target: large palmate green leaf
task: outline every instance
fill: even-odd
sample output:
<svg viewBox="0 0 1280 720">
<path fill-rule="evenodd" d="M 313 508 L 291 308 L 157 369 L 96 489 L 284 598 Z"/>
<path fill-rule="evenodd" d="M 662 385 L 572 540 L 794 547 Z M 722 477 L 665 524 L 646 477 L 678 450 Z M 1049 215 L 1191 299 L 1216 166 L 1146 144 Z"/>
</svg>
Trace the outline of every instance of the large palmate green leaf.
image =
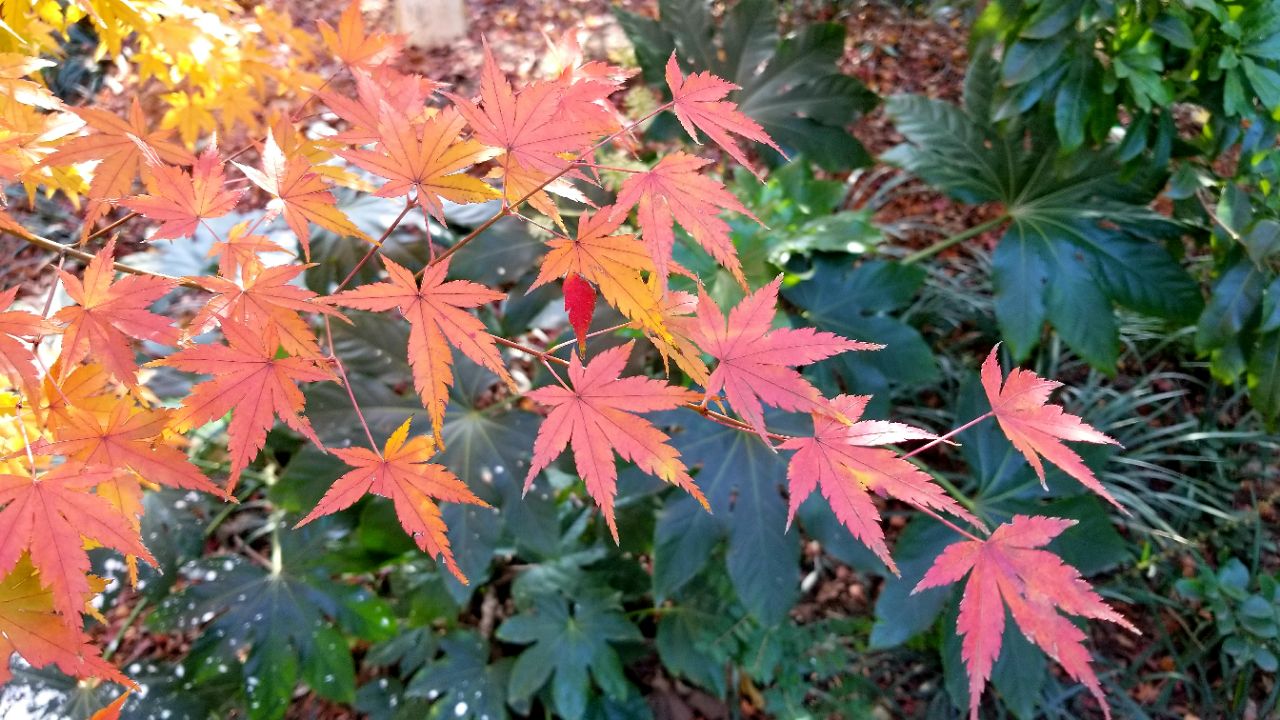
<svg viewBox="0 0 1280 720">
<path fill-rule="evenodd" d="M 619 21 L 632 42 L 647 82 L 665 86 L 663 67 L 674 50 L 685 72 L 709 71 L 739 86 L 730 98 L 790 154 L 802 153 L 827 169 L 847 169 L 871 162 L 863 146 L 847 132 L 846 127 L 875 104 L 876 97 L 853 77 L 841 74 L 836 64 L 844 52 L 845 30 L 841 24 L 827 23 L 808 25 L 780 41 L 777 32 L 776 4 L 770 0 L 740 0 L 727 11 L 717 34 L 708 0 L 660 0 L 658 20 L 619 11 Z"/>
<path fill-rule="evenodd" d="M 1145 207 L 1150 198 L 1119 178 L 1119 166 L 1108 153 L 1081 152 L 1062 158 L 1056 140 L 1042 128 L 996 127 L 955 106 L 913 95 L 898 95 L 887 100 L 886 109 L 907 141 L 884 156 L 961 201 L 972 203 L 999 202 L 1004 213 L 996 223 L 1007 227 L 993 255 L 996 314 L 1002 335 L 1016 358 L 1025 359 L 1040 341 L 1045 323 L 1051 325 L 1071 348 L 1100 370 L 1112 372 L 1120 348 L 1113 306 L 1123 306 L 1142 313 L 1182 323 L 1195 319 L 1203 304 L 1197 284 L 1167 250 L 1163 241 L 1179 235 L 1179 225 Z M 970 73 L 990 72 L 979 62 Z"/>
<path fill-rule="evenodd" d="M 241 556 L 210 557 L 187 564 L 182 572 L 189 585 L 165 600 L 151 619 L 154 627 L 167 631 L 203 628 L 185 663 L 196 683 L 224 675 L 236 667 L 243 676 L 250 718 L 282 718 L 293 699 L 296 683 L 304 682 L 321 697 L 340 702 L 352 702 L 355 697 L 355 671 L 346 636 L 382 641 L 394 634 L 395 626 L 389 607 L 363 587 L 334 581 L 323 567 L 328 521 L 297 531 L 279 530 L 278 567 L 268 568 L 253 564 Z"/>
<path fill-rule="evenodd" d="M 592 680 L 609 697 L 622 700 L 633 694 L 634 689 L 625 676 L 621 661 L 612 644 L 620 642 L 638 642 L 643 639 L 637 627 L 627 620 L 615 598 L 595 592 L 579 593 L 571 600 L 556 592 L 535 596 L 532 606 L 507 619 L 497 630 L 496 637 L 506 642 L 530 646 L 518 656 L 511 669 L 507 694 L 515 701 L 529 698 L 549 683 L 551 701 L 559 716 L 572 720 L 578 720 L 586 714 Z"/>
</svg>

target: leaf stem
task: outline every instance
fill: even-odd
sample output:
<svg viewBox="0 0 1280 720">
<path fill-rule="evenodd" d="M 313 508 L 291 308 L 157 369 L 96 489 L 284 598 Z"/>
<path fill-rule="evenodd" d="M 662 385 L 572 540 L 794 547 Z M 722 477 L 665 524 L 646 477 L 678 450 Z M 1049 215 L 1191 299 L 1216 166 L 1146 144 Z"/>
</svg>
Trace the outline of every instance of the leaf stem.
<svg viewBox="0 0 1280 720">
<path fill-rule="evenodd" d="M 929 246 L 904 257 L 900 262 L 905 265 L 910 265 L 930 257 L 954 245 L 982 234 L 996 227 L 1010 219 L 1008 214 L 1006 213 L 939 241 Z"/>
<path fill-rule="evenodd" d="M 588 333 L 583 339 L 584 341 L 588 339 L 613 332 L 630 327 L 631 323 L 625 322 L 610 327 Z M 546 352 L 553 353 L 577 342 L 577 338 L 572 338 L 549 348 Z"/>
<path fill-rule="evenodd" d="M 146 596 L 140 596 L 117 633 L 102 653 L 102 660 L 109 661 L 122 644 L 125 634 L 139 618 L 144 610 L 148 605 L 148 600 Z"/>
<path fill-rule="evenodd" d="M 347 394 L 372 450 L 381 458 L 381 451 L 374 439 L 365 417 L 356 399 L 343 363 L 337 354 L 331 331 L 331 324 L 326 314 L 324 320 L 329 352 L 328 358 L 336 368 L 342 380 L 342 384 Z"/>
<path fill-rule="evenodd" d="M 904 460 L 913 457 L 934 446 L 944 442 L 964 431 L 995 415 L 993 411 L 989 411 L 942 435 L 937 437 L 925 444 L 920 446 L 901 456 Z"/>
<path fill-rule="evenodd" d="M 368 260 L 379 250 L 412 208 L 414 204 L 411 198 L 406 197 L 406 204 L 400 213 L 373 244 L 363 257 L 359 260 L 346 276 L 330 294 L 335 294 L 339 292 L 349 283 Z"/>
</svg>

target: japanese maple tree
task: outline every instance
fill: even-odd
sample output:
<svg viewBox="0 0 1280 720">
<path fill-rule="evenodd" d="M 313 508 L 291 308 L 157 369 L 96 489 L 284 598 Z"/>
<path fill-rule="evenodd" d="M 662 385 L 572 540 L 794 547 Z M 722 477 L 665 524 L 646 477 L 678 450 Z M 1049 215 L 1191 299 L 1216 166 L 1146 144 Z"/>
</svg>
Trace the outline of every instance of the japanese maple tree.
<svg viewBox="0 0 1280 720">
<path fill-rule="evenodd" d="M 939 520 L 962 538 L 940 555 L 918 589 L 966 581 L 959 618 L 974 714 L 1002 643 L 1006 606 L 1018 627 L 1107 707 L 1079 629 L 1064 614 L 1130 625 L 1045 546 L 1069 521 L 1022 515 L 991 530 L 918 463 L 920 453 L 991 417 L 1044 479 L 1043 458 L 1117 506 L 1119 502 L 1065 442 L 1115 442 L 1047 400 L 1057 384 L 1017 368 L 1003 379 L 994 349 L 980 372 L 992 410 L 955 430 L 936 433 L 902 423 L 864 419 L 868 396 L 826 396 L 797 369 L 843 353 L 875 352 L 882 345 L 778 323 L 780 278 L 751 289 L 722 212 L 757 221 L 714 174 L 724 154 L 761 178 L 739 140 L 781 148 L 728 98 L 734 85 L 707 72 L 684 75 L 673 54 L 665 72 L 671 98 L 643 117 L 628 118 L 612 101 L 631 73 L 569 52 L 570 64 L 552 77 L 517 85 L 506 77 L 488 46 L 477 98 L 444 92 L 438 82 L 392 69 L 399 38 L 368 31 L 354 2 L 335 26 L 320 23 L 324 49 L 345 67 L 290 99 L 292 116 L 269 111 L 266 102 L 193 111 L 191 96 L 175 107 L 182 116 L 155 123 L 135 100 L 122 117 L 106 110 L 69 108 L 38 91 L 0 95 L 6 107 L 68 122 L 77 129 L 1 149 L 4 180 L 88 197 L 79 245 L 41 237 L 0 215 L 0 227 L 62 257 L 56 280 L 71 301 L 60 309 L 15 287 L 0 290 L 0 651 L 79 676 L 127 683 L 83 635 L 86 600 L 102 587 L 89 573 L 86 543 L 154 563 L 138 532 L 143 489 L 164 486 L 205 492 L 230 501 L 278 422 L 320 451 L 332 453 L 349 466 L 301 523 L 348 508 L 368 494 L 390 498 L 398 522 L 419 548 L 465 582 L 439 503 L 486 504 L 474 490 L 483 479 L 456 475 L 443 461 L 457 351 L 498 376 L 490 391 L 542 413 L 524 489 L 566 454 L 614 541 L 619 459 L 709 505 L 692 469 L 718 459 L 682 456 L 654 412 L 680 409 L 693 422 L 715 422 L 760 439 L 789 458 L 790 515 L 817 489 L 843 525 L 896 573 L 878 498 L 891 498 Z M 471 242 L 500 220 L 515 218 L 541 233 L 546 245 L 532 287 L 559 286 L 576 341 L 549 346 L 534 332 L 500 335 L 476 311 L 510 301 L 513 290 L 450 276 Z M 417 436 L 407 420 L 379 446 L 332 334 L 334 323 L 361 323 L 338 310 L 395 313 L 409 324 L 404 355 L 423 409 Z M 217 274 L 177 278 L 119 263 L 115 230 L 125 222 L 154 228 L 151 239 L 183 244 L 201 232 L 213 235 Z M 426 238 L 419 268 L 384 254 L 385 242 L 410 213 L 443 224 L 446 206 L 493 201 L 495 214 L 446 249 Z M 628 146 L 643 122 L 670 111 L 692 138 L 714 142 L 699 153 L 672 152 L 614 182 L 596 161 L 604 149 Z M 307 414 L 305 389 L 321 382 L 340 385 L 369 447 L 324 447 Z M 320 252 L 309 240 L 313 227 L 364 244 L 365 255 L 349 275 L 319 292 L 296 282 Z M 339 184 L 403 201 L 404 209 L 377 239 L 365 234 L 336 200 Z M 746 292 L 736 304 L 714 299 L 702 279 L 676 261 L 677 226 Z M 189 462 L 183 441 L 205 425 L 225 424 L 225 467 L 210 472 Z M 161 407 L 146 385 L 157 367 L 197 376 L 177 407 Z M 299 118 L 326 106 L 343 127 L 328 136 L 308 136 Z M 768 426 L 772 411 L 804 413 L 813 433 L 793 437 Z M 663 356 L 667 377 L 649 377 L 627 363 L 647 345 Z M 242 149 L 224 155 L 209 122 L 249 138 Z M 625 322 L 602 332 L 589 330 L 601 303 L 616 310 Z M 261 233 L 277 217 L 297 241 L 290 249 Z M 235 211 L 251 218 L 220 234 L 208 221 Z M 267 20 L 267 31 L 291 38 L 292 26 Z M 386 279 L 360 283 L 361 267 Z M 181 297 L 162 311 L 156 302 Z"/>
</svg>

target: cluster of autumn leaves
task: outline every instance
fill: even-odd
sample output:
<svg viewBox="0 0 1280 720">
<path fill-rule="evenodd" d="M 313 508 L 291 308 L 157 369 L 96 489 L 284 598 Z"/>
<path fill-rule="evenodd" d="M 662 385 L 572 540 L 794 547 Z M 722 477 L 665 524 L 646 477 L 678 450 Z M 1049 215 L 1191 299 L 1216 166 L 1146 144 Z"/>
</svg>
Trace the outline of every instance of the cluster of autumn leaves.
<svg viewBox="0 0 1280 720">
<path fill-rule="evenodd" d="M 18 288 L 0 293 L 0 420 L 0 657 L 15 651 L 34 665 L 54 664 L 70 674 L 128 682 L 91 648 L 81 626 L 99 582 L 91 576 L 86 547 L 108 546 L 134 561 L 153 561 L 138 535 L 144 488 L 162 486 L 209 492 L 229 499 L 277 420 L 323 448 L 305 415 L 304 383 L 346 381 L 341 358 L 316 336 L 317 325 L 348 321 L 339 308 L 399 313 L 410 325 L 407 353 L 431 433 L 413 436 L 407 421 L 380 447 L 329 450 L 351 466 L 302 522 L 348 507 L 369 493 L 389 497 L 407 534 L 460 578 L 437 502 L 483 503 L 460 478 L 436 462 L 456 350 L 495 373 L 511 393 L 521 392 L 499 347 L 509 347 L 546 365 L 557 383 L 524 393 L 548 412 L 535 441 L 525 488 L 566 450 L 615 539 L 616 457 L 707 502 L 667 434 L 642 414 L 681 407 L 748 432 L 791 456 L 788 474 L 791 514 L 816 488 L 848 529 L 896 572 L 873 495 L 896 498 L 945 522 L 966 537 L 943 552 L 918 589 L 954 584 L 967 576 L 959 619 L 974 711 L 1001 645 L 1006 605 L 1020 628 L 1106 705 L 1079 630 L 1062 613 L 1126 623 L 1073 570 L 1042 548 L 1071 521 L 1021 515 L 991 532 L 909 459 L 948 437 L 899 423 L 862 419 L 868 397 L 824 397 L 796 368 L 842 353 L 880 347 L 808 328 L 774 327 L 780 279 L 753 291 L 727 312 L 710 297 L 669 288 L 672 275 L 692 276 L 672 258 L 676 224 L 747 289 L 722 211 L 751 215 L 706 169 L 713 160 L 676 151 L 644 170 L 627 170 L 613 205 L 584 210 L 570 234 L 553 195 L 589 204 L 579 186 L 603 183 L 594 151 L 610 142 L 629 148 L 640 122 L 626 120 L 609 100 L 630 74 L 606 63 L 583 61 L 571 42 L 561 48 L 568 59 L 557 76 L 514 88 L 487 53 L 478 99 L 458 98 L 431 81 L 391 69 L 395 38 L 365 31 L 355 4 L 323 38 L 350 71 L 355 96 L 317 87 L 315 96 L 342 122 L 336 135 L 307 139 L 287 118 L 274 124 L 256 148 L 259 162 L 233 165 L 269 201 L 263 212 L 216 239 L 217 275 L 185 278 L 117 273 L 113 240 L 93 254 L 82 274 L 57 273 L 72 303 L 51 314 L 14 309 Z M 449 276 L 450 259 L 472 236 L 447 249 L 431 248 L 431 262 L 418 273 L 382 257 L 387 279 L 318 296 L 295 282 L 308 264 L 267 265 L 263 254 L 284 250 L 257 231 L 277 216 L 297 235 L 305 260 L 312 225 L 340 235 L 366 237 L 337 206 L 330 185 L 343 171 L 321 162 L 335 155 L 381 179 L 376 192 L 443 222 L 444 203 L 501 202 L 499 217 L 534 210 L 549 218 L 547 250 L 533 286 L 561 282 L 580 350 L 567 359 L 490 334 L 472 310 L 504 300 L 503 291 Z M 100 109 L 74 109 L 86 133 L 54 143 L 35 166 L 53 172 L 91 162 L 86 230 L 117 206 L 152 222 L 152 240 L 184 241 L 213 219 L 241 209 L 249 193 L 228 179 L 229 159 L 210 141 L 198 155 L 154 130 L 136 102 L 125 119 Z M 992 415 L 1044 480 L 1041 456 L 1115 503 L 1065 441 L 1114 442 L 1046 400 L 1056 384 L 1019 369 L 1002 381 L 994 350 L 981 371 Z M 735 136 L 774 145 L 760 127 L 725 99 L 734 86 L 705 72 L 684 76 L 673 55 L 666 69 L 671 99 L 654 112 L 670 110 L 693 138 L 707 137 L 737 162 L 750 166 Z M 598 294 L 702 390 L 643 376 L 621 376 L 635 342 L 585 355 L 587 332 Z M 175 409 L 161 409 L 140 380 L 136 341 L 177 349 L 147 363 L 205 376 Z M 228 477 L 217 486 L 182 451 L 183 434 L 226 417 Z M 149 308 L 181 284 L 203 303 L 179 328 Z M 765 407 L 812 415 L 813 434 L 805 437 L 778 436 L 765 426 Z M 905 455 L 889 446 L 920 439 L 928 443 Z M 36 240 L 5 214 L 4 230 Z M 217 329 L 220 341 L 195 340 Z"/>
</svg>

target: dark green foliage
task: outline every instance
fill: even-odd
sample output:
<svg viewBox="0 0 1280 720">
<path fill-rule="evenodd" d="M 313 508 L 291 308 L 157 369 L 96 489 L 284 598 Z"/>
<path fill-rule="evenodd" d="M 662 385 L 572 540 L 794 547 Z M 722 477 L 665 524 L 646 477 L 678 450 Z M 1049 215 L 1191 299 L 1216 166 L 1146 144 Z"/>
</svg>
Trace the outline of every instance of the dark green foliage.
<svg viewBox="0 0 1280 720">
<path fill-rule="evenodd" d="M 831 23 L 805 25 L 788 37 L 778 38 L 776 4 L 770 0 L 741 0 L 730 7 L 717 31 L 708 0 L 660 0 L 658 21 L 619 10 L 616 15 L 633 44 L 646 82 L 665 89 L 663 68 L 674 50 L 685 73 L 708 71 L 739 86 L 729 99 L 737 103 L 741 111 L 756 121 L 790 155 L 803 153 L 827 169 L 838 170 L 870 164 L 870 158 L 861 144 L 848 133 L 845 127 L 874 106 L 877 98 L 856 79 L 841 73 L 835 64 L 845 50 L 845 27 Z"/>
</svg>

